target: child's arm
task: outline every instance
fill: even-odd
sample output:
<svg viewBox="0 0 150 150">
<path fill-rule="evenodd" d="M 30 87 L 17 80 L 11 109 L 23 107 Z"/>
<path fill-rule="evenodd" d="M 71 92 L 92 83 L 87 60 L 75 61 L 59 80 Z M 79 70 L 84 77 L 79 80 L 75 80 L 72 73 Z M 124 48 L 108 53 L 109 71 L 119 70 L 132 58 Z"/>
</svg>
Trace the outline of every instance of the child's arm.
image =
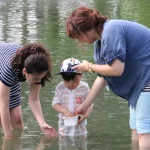
<svg viewBox="0 0 150 150">
<path fill-rule="evenodd" d="M 59 104 L 57 104 L 59 103 L 55 104 L 52 106 L 54 110 L 60 113 L 61 113 L 66 117 L 73 117 L 74 116 L 68 109 L 64 108 Z"/>
<path fill-rule="evenodd" d="M 65 108 L 61 106 L 62 102 L 62 96 L 61 89 L 63 89 L 59 87 L 59 85 L 56 86 L 55 95 L 52 102 L 52 108 L 56 111 L 63 114 L 64 116 L 69 117 L 73 116 L 73 115 L 70 111 Z"/>
<path fill-rule="evenodd" d="M 84 113 L 86 114 L 79 114 L 80 117 L 79 118 L 78 122 L 79 124 L 83 121 L 88 118 L 91 113 L 93 109 L 93 104 L 91 104 L 88 108 L 86 112 Z"/>
<path fill-rule="evenodd" d="M 91 113 L 93 109 L 93 104 L 91 104 L 88 108 L 84 114 L 79 114 L 80 117 L 79 118 L 78 123 L 80 123 L 86 119 L 88 118 Z M 85 98 L 86 98 L 90 91 L 89 85 L 87 83 L 85 94 Z"/>
</svg>

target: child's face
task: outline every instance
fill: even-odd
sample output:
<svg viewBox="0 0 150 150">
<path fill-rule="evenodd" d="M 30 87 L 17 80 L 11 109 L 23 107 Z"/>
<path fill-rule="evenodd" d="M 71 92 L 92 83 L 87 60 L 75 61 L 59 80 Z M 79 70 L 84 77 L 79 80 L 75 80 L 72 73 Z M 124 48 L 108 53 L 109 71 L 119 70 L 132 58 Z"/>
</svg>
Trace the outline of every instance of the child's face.
<svg viewBox="0 0 150 150">
<path fill-rule="evenodd" d="M 65 84 L 68 89 L 71 90 L 75 89 L 79 84 L 82 77 L 82 75 L 77 75 L 74 80 L 72 80 L 68 82 L 64 81 Z"/>
</svg>

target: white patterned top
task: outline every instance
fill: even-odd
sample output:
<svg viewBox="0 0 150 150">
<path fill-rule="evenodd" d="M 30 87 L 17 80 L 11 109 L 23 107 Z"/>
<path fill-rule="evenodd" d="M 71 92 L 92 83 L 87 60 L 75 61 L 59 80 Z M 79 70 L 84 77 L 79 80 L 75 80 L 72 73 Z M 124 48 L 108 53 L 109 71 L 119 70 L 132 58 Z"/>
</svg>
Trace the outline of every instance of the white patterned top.
<svg viewBox="0 0 150 150">
<path fill-rule="evenodd" d="M 63 107 L 67 109 L 71 112 L 74 113 L 76 108 L 84 101 L 88 94 L 90 90 L 88 84 L 82 81 L 80 81 L 80 83 L 75 89 L 71 90 L 68 89 L 65 85 L 63 81 L 59 83 L 56 88 L 55 95 L 53 99 L 52 106 L 56 105 L 54 104 L 59 104 Z M 87 134 L 86 126 L 87 124 L 87 120 L 85 120 L 80 124 L 76 126 L 67 127 L 64 125 L 63 114 L 59 113 L 59 117 L 58 128 L 59 128 L 58 130 L 59 134 L 66 136 L 73 136 Z"/>
</svg>

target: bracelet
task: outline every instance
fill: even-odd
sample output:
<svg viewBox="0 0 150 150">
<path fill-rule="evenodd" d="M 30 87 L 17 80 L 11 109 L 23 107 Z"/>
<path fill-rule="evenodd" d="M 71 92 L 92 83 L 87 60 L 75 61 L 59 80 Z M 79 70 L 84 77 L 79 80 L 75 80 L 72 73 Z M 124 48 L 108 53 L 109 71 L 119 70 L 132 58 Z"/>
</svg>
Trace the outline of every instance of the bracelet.
<svg viewBox="0 0 150 150">
<path fill-rule="evenodd" d="M 88 72 L 93 73 L 94 73 L 91 67 L 92 65 L 92 63 L 89 63 L 88 68 Z"/>
</svg>

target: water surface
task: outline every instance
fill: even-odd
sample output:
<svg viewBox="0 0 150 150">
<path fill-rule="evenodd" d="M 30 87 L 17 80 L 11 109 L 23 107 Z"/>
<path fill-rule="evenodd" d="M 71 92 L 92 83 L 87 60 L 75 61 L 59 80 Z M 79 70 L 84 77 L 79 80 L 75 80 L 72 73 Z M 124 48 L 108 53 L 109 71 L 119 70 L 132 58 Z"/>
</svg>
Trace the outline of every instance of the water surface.
<svg viewBox="0 0 150 150">
<path fill-rule="evenodd" d="M 16 42 L 21 44 L 25 44 L 29 42 L 42 42 L 50 51 L 53 61 L 53 72 L 52 70 L 53 78 L 51 83 L 47 84 L 46 87 L 41 90 L 40 98 L 44 116 L 47 122 L 57 129 L 57 113 L 52 110 L 51 104 L 54 94 L 55 87 L 61 80 L 60 76 L 55 76 L 54 74 L 59 71 L 59 66 L 63 59 L 70 57 L 74 57 L 82 60 L 86 59 L 93 62 L 93 45 L 84 45 L 82 48 L 78 46 L 77 42 L 67 37 L 65 29 L 65 21 L 69 13 L 77 7 L 83 5 L 98 9 L 103 14 L 113 19 L 122 19 L 133 20 L 143 24 L 149 27 L 150 25 L 150 15 L 149 6 L 150 4 L 148 0 L 96 0 L 19 0 L 0 0 L 0 42 Z M 131 149 L 131 137 L 128 120 L 129 115 L 128 110 L 127 102 L 104 89 L 104 90 L 94 102 L 94 110 L 89 119 L 88 120 L 88 136 L 84 143 L 88 150 L 127 150 Z M 5 149 L 26 150 L 44 150 L 48 149 L 57 150 L 66 149 L 65 146 L 60 147 L 60 141 L 57 139 L 48 140 L 43 136 L 29 107 L 28 98 L 29 89 L 27 84 L 23 82 L 22 95 L 22 103 L 23 115 L 25 130 L 21 138 L 10 141 L 3 141 L 2 135 L 1 133 L 0 143 Z M 96 78 L 96 74 L 90 74 L 86 73 L 83 77 L 84 81 L 88 82 L 90 87 L 91 87 L 94 80 Z M 68 150 L 76 149 L 70 146 Z"/>
</svg>

